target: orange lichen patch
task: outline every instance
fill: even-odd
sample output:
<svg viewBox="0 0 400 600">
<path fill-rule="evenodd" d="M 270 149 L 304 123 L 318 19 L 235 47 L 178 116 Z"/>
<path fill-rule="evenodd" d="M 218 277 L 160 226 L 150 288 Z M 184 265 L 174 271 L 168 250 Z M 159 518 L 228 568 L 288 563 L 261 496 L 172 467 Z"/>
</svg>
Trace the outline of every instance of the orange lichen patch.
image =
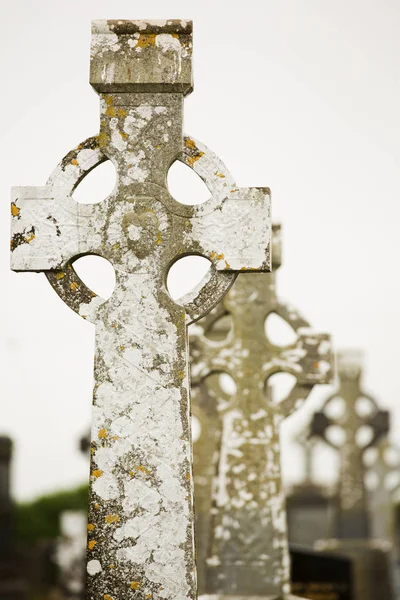
<svg viewBox="0 0 400 600">
<path fill-rule="evenodd" d="M 158 233 L 158 235 L 155 243 L 157 244 L 155 245 L 158 245 L 162 243 L 162 237 L 161 233 Z"/>
<path fill-rule="evenodd" d="M 138 39 L 137 42 L 137 46 L 141 48 L 147 48 L 151 46 L 155 46 L 156 42 L 156 34 L 140 34 Z"/>
<path fill-rule="evenodd" d="M 124 345 L 120 345 L 120 350 L 123 351 L 125 350 L 125 346 Z"/>
<path fill-rule="evenodd" d="M 61 272 L 56 274 L 56 279 L 59 280 L 63 279 L 65 277 L 65 273 Z"/>
<path fill-rule="evenodd" d="M 71 164 L 75 166 L 79 166 L 79 164 L 77 160 L 78 159 L 72 159 L 71 162 Z"/>
<path fill-rule="evenodd" d="M 103 473 L 103 471 L 99 469 L 97 469 L 92 472 L 92 476 L 97 477 L 95 478 L 99 478 Z"/>
<path fill-rule="evenodd" d="M 105 594 L 103 598 L 105 599 L 103 600 L 113 600 L 113 599 L 109 594 Z"/>
<path fill-rule="evenodd" d="M 127 111 L 121 108 L 118 108 L 117 113 L 118 117 L 122 118 L 126 117 L 128 113 L 127 112 Z"/>
<path fill-rule="evenodd" d="M 189 138 L 185 141 L 186 148 L 187 147 L 191 149 L 195 149 L 196 147 L 195 141 Z"/>
<path fill-rule="evenodd" d="M 160 149 L 161 147 L 161 145 L 159 144 L 155 146 L 156 149 Z"/>
<path fill-rule="evenodd" d="M 119 516 L 115 514 L 113 515 L 107 515 L 105 518 L 105 522 L 109 524 L 116 523 L 119 521 Z"/>
<path fill-rule="evenodd" d="M 95 509 L 98 510 L 100 509 L 100 506 L 97 502 L 94 506 Z"/>
<path fill-rule="evenodd" d="M 216 257 L 217 260 L 221 260 L 224 259 L 224 254 L 222 253 L 223 254 L 218 254 Z"/>
<path fill-rule="evenodd" d="M 104 98 L 107 105 L 107 106 L 111 106 L 113 103 L 113 97 L 108 95 L 105 95 Z"/>
<path fill-rule="evenodd" d="M 231 188 L 230 193 L 234 193 L 238 191 L 238 189 L 232 189 Z"/>
<path fill-rule="evenodd" d="M 214 251 L 212 251 L 210 255 L 210 258 L 213 259 L 214 259 L 215 255 L 216 257 L 216 252 Z"/>
<path fill-rule="evenodd" d="M 128 138 L 128 134 L 124 133 L 126 132 L 120 131 L 119 130 L 120 136 L 121 134 L 122 139 L 126 140 Z"/>
<path fill-rule="evenodd" d="M 24 237 L 24 241 L 27 243 L 30 243 L 35 237 L 36 236 L 32 233 L 29 237 Z"/>
<path fill-rule="evenodd" d="M 70 289 L 74 291 L 79 287 L 77 282 L 73 281 L 70 285 Z"/>
<path fill-rule="evenodd" d="M 17 204 L 13 203 L 11 205 L 11 213 L 13 217 L 17 217 L 19 215 L 20 211 L 20 209 L 15 205 Z"/>
<path fill-rule="evenodd" d="M 88 524 L 87 527 L 88 531 L 93 531 L 95 527 L 94 524 Z"/>
<path fill-rule="evenodd" d="M 131 581 L 130 588 L 134 590 L 139 590 L 141 586 L 141 583 L 137 581 L 133 581 L 132 583 Z"/>
<path fill-rule="evenodd" d="M 111 569 L 115 568 L 113 564 L 109 565 L 109 568 Z"/>
<path fill-rule="evenodd" d="M 97 541 L 93 540 L 91 540 L 88 544 L 88 548 L 89 550 L 93 550 L 94 548 L 97 543 Z"/>
<path fill-rule="evenodd" d="M 148 475 L 152 472 L 147 468 L 141 465 L 136 468 L 136 469 Z"/>
<path fill-rule="evenodd" d="M 105 115 L 109 117 L 115 117 L 116 115 L 116 111 L 114 107 L 112 106 L 108 106 L 105 112 Z"/>
<path fill-rule="evenodd" d="M 146 599 L 147 599 L 151 598 L 151 594 L 146 594 Z"/>
<path fill-rule="evenodd" d="M 112 327 L 115 328 L 117 327 L 117 323 L 115 321 L 113 324 L 112 322 Z"/>
<path fill-rule="evenodd" d="M 189 480 L 190 478 L 190 474 L 189 472 L 186 476 L 186 480 Z"/>
<path fill-rule="evenodd" d="M 225 261 L 225 265 L 227 269 L 230 269 L 230 265 L 225 259 L 224 263 Z"/>
<path fill-rule="evenodd" d="M 114 435 L 112 439 L 115 441 L 121 438 L 118 437 L 120 436 L 115 435 L 115 437 Z"/>
<path fill-rule="evenodd" d="M 198 154 L 192 157 L 188 157 L 187 160 L 187 164 L 188 162 L 189 166 L 193 166 L 204 154 L 203 152 L 199 152 Z"/>
<path fill-rule="evenodd" d="M 225 175 L 221 173 L 217 172 L 216 171 L 215 175 L 220 178 L 225 178 Z"/>
<path fill-rule="evenodd" d="M 101 439 L 105 439 L 107 436 L 107 432 L 105 428 L 103 428 L 99 431 L 98 436 L 98 438 Z"/>
<path fill-rule="evenodd" d="M 313 368 L 318 369 L 319 367 L 319 362 L 316 362 L 313 364 Z"/>
<path fill-rule="evenodd" d="M 173 33 L 172 32 L 171 37 L 179 39 L 179 34 L 175 33 Z"/>
</svg>

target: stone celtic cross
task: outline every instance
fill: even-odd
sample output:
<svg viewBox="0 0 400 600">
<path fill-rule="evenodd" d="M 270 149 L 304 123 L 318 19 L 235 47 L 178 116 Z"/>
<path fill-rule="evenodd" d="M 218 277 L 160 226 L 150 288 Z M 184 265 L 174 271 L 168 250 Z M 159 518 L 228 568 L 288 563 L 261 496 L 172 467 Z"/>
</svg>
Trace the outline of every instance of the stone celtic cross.
<svg viewBox="0 0 400 600">
<path fill-rule="evenodd" d="M 194 445 L 194 465 L 199 567 L 204 563 L 200 592 L 211 594 L 281 597 L 289 592 L 289 563 L 284 496 L 281 483 L 280 448 L 279 431 L 281 422 L 305 400 L 315 384 L 329 382 L 331 375 L 331 349 L 328 335 L 314 333 L 295 309 L 277 298 L 274 274 L 260 276 L 256 274 L 248 278 L 240 276 L 221 304 L 201 323 L 195 326 L 192 337 L 192 381 L 199 386 L 194 398 L 195 412 L 203 433 Z M 264 333 L 265 319 L 272 313 L 276 313 L 290 324 L 297 333 L 297 341 L 292 345 L 279 347 L 271 343 Z M 268 378 L 278 372 L 291 373 L 298 379 L 289 394 L 279 403 L 274 402 L 268 389 Z M 232 395 L 221 389 L 217 373 L 226 373 L 235 380 L 236 390 Z M 280 228 L 275 226 L 273 256 L 275 268 L 280 264 Z M 222 323 L 229 314 L 233 327 L 222 340 Z M 210 518 L 211 500 L 213 492 L 213 505 Z"/>
<path fill-rule="evenodd" d="M 17 271 L 44 271 L 51 285 L 70 307 L 95 325 L 96 345 L 88 535 L 87 600 L 124 600 L 134 593 L 140 599 L 186 600 L 196 598 L 193 519 L 193 497 L 187 343 L 187 324 L 208 312 L 230 288 L 239 270 L 270 271 L 270 209 L 268 188 L 238 188 L 222 162 L 200 143 L 182 134 L 183 98 L 192 91 L 192 23 L 187 21 L 94 21 L 92 28 L 90 83 L 100 95 L 100 134 L 80 144 L 62 160 L 44 187 L 14 188 L 12 208 L 12 268 Z M 168 269 L 176 259 L 189 254 L 203 255 L 210 260 L 210 270 L 196 290 L 177 303 L 172 300 L 165 285 Z M 211 198 L 201 205 L 187 206 L 174 201 L 166 186 L 167 171 L 176 158 L 195 170 L 210 189 Z M 116 288 L 107 302 L 91 292 L 77 276 L 72 260 L 89 252 L 110 260 L 116 272 Z M 89 170 L 108 158 L 117 167 L 117 185 L 109 197 L 95 205 L 76 203 L 70 195 Z"/>
<path fill-rule="evenodd" d="M 364 483 L 365 469 L 363 456 L 366 449 L 374 445 L 388 430 L 388 412 L 379 410 L 376 401 L 369 395 L 364 392 L 361 386 L 362 362 L 362 355 L 356 351 L 345 351 L 338 353 L 337 361 L 339 382 L 338 390 L 327 398 L 321 411 L 315 413 L 312 422 L 312 433 L 321 437 L 330 445 L 338 450 L 340 466 L 338 498 L 339 505 L 338 509 L 336 537 L 340 539 L 369 538 L 369 520 L 367 506 L 367 496 Z M 333 439 L 329 435 L 330 427 L 335 427 L 337 431 L 341 431 L 341 438 Z M 367 427 L 370 433 L 370 439 L 360 437 L 361 428 Z"/>
</svg>

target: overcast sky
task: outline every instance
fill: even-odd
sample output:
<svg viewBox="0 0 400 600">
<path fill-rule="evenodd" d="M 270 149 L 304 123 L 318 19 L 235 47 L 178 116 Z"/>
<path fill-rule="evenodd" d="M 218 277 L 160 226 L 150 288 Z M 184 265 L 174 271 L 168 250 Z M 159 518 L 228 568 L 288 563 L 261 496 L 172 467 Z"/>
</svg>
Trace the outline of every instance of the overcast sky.
<svg viewBox="0 0 400 600">
<path fill-rule="evenodd" d="M 399 220 L 400 96 L 400 3 L 395 0 L 332 0 L 259 0 L 235 1 L 207 0 L 197 3 L 180 0 L 135 2 L 124 0 L 71 0 L 67 2 L 18 0 L 0 5 L 1 114 L 2 118 L 0 154 L 1 175 L 0 260 L 2 295 L 0 316 L 1 386 L 0 432 L 13 436 L 16 444 L 12 490 L 18 499 L 25 499 L 50 490 L 66 488 L 87 479 L 87 464 L 78 451 L 78 438 L 86 432 L 90 420 L 94 327 L 76 316 L 55 294 L 43 275 L 10 273 L 8 252 L 10 186 L 15 185 L 43 185 L 56 164 L 70 149 L 98 130 L 98 97 L 88 84 L 90 21 L 94 18 L 190 18 L 194 20 L 194 93 L 185 100 L 185 130 L 219 154 L 240 186 L 271 186 L 274 220 L 283 222 L 283 265 L 278 276 L 278 292 L 305 313 L 315 330 L 332 332 L 336 347 L 362 347 L 366 355 L 365 388 L 393 413 L 393 440 L 400 442 L 400 384 L 399 380 L 400 294 L 398 263 L 400 252 Z M 299 478 L 299 457 L 290 448 L 288 438 L 328 390 L 317 390 L 312 401 L 285 425 L 284 461 L 285 479 Z M 93 194 L 104 198 L 114 183 L 106 167 L 91 183 Z M 171 180 L 177 195 L 186 193 L 190 180 Z M 178 292 L 186 289 L 179 281 L 174 283 Z"/>
</svg>

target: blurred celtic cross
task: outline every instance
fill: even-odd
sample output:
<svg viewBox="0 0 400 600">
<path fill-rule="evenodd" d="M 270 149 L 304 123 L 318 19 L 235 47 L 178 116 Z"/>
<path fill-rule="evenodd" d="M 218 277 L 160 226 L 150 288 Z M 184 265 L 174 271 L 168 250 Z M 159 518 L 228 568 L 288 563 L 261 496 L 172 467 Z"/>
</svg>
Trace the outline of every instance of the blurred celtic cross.
<svg viewBox="0 0 400 600">
<path fill-rule="evenodd" d="M 88 529 L 87 598 L 110 600 L 126 598 L 131 592 L 141 599 L 185 600 L 196 596 L 187 342 L 187 325 L 208 312 L 226 293 L 239 271 L 270 271 L 270 213 L 268 188 L 239 188 L 221 161 L 202 144 L 182 134 L 183 98 L 192 91 L 192 23 L 182 21 L 94 21 L 92 28 L 90 83 L 100 95 L 100 134 L 78 145 L 62 159 L 44 187 L 14 188 L 12 208 L 12 268 L 16 271 L 43 271 L 58 294 L 75 312 L 95 325 L 96 343 L 94 401 L 91 446 L 90 504 Z M 193 293 L 174 303 L 166 287 L 167 272 L 175 260 L 191 253 L 209 258 L 210 270 Z M 195 171 L 209 187 L 211 198 L 200 206 L 180 205 L 170 194 L 166 186 L 168 168 L 177 159 Z M 108 301 L 97 296 L 80 280 L 72 263 L 77 257 L 94 253 L 110 261 L 116 271 L 116 288 Z M 111 195 L 98 204 L 78 204 L 71 194 L 88 172 L 105 160 L 111 160 L 117 171 L 117 183 Z"/>
<path fill-rule="evenodd" d="M 348 350 L 338 353 L 337 360 L 339 383 L 338 389 L 325 400 L 322 410 L 314 414 L 312 425 L 312 433 L 323 438 L 330 445 L 338 451 L 340 467 L 338 497 L 339 501 L 336 536 L 341 539 L 365 539 L 369 537 L 369 518 L 367 504 L 367 496 L 364 479 L 365 475 L 364 454 L 367 449 L 374 445 L 388 432 L 389 416 L 387 411 L 380 410 L 374 398 L 364 392 L 361 386 L 362 364 L 361 352 Z"/>
<path fill-rule="evenodd" d="M 250 596 L 260 595 L 277 598 L 289 593 L 289 563 L 285 505 L 281 482 L 280 449 L 280 426 L 283 420 L 304 402 L 315 384 L 330 382 L 331 375 L 331 349 L 329 335 L 311 332 L 308 324 L 291 305 L 286 304 L 277 297 L 275 274 L 240 276 L 221 304 L 194 328 L 191 338 L 192 378 L 197 387 L 193 391 L 193 410 L 201 428 L 200 435 L 194 445 L 194 466 L 200 584 L 200 591 L 209 594 L 236 594 Z M 272 343 L 265 332 L 265 321 L 273 312 L 291 326 L 296 335 L 293 343 L 283 346 Z M 296 381 L 289 393 L 279 402 L 274 398 L 273 389 L 269 387 L 269 378 L 280 371 L 294 375 Z M 273 268 L 280 266 L 280 226 L 275 226 L 273 232 Z M 229 375 L 234 383 L 229 390 L 219 374 Z"/>
</svg>

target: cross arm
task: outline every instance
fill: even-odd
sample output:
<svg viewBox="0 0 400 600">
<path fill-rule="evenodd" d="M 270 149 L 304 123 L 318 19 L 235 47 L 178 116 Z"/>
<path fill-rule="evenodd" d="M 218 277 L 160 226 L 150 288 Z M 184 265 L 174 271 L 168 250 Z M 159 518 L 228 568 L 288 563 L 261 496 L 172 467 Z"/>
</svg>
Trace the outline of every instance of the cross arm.
<svg viewBox="0 0 400 600">
<path fill-rule="evenodd" d="M 64 188 L 49 186 L 41 187 L 13 187 L 11 210 L 12 217 L 11 234 L 11 268 L 16 271 L 36 271 L 62 269 L 71 258 L 78 255 L 90 253 L 101 253 L 101 231 L 104 225 L 105 211 L 102 204 L 96 205 L 79 204 L 70 197 Z"/>
<path fill-rule="evenodd" d="M 186 235 L 190 251 L 197 251 L 209 258 L 215 265 L 218 270 L 238 271 L 243 270 L 256 270 L 269 272 L 271 268 L 271 235 L 270 192 L 269 188 L 233 188 L 221 202 L 211 207 L 209 203 L 199 206 L 190 222 L 190 227 Z"/>
</svg>

